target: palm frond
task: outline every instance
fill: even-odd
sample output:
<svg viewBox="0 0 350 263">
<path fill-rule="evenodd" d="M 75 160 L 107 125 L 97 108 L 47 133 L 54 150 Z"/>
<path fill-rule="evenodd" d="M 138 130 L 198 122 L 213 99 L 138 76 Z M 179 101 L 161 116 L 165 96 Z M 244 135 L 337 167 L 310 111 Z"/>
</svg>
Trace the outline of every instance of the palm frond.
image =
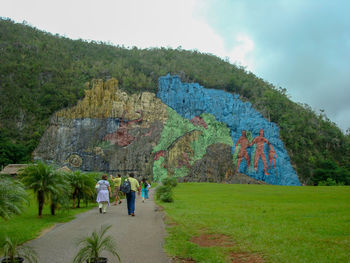
<svg viewBox="0 0 350 263">
<path fill-rule="evenodd" d="M 117 252 L 116 248 L 116 244 L 112 236 L 105 236 L 107 232 L 111 227 L 111 225 L 102 225 L 99 231 L 94 230 L 90 235 L 78 240 L 77 245 L 81 247 L 74 259 L 73 263 L 81 263 L 88 259 L 93 258 L 99 258 L 104 250 L 105 251 L 110 252 L 113 256 L 117 257 L 117 258 L 120 263 L 120 258 Z"/>
<path fill-rule="evenodd" d="M 27 194 L 21 183 L 15 182 L 8 178 L 1 178 L 0 185 L 0 217 L 7 219 L 14 214 L 18 214 L 22 212 L 24 205 L 29 203 Z"/>
</svg>

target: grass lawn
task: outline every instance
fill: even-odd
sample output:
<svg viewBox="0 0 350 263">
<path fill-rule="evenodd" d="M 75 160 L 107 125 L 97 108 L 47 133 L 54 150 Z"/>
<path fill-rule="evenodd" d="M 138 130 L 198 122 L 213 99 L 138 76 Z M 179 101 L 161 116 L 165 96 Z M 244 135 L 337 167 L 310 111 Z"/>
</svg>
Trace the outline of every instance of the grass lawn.
<svg viewBox="0 0 350 263">
<path fill-rule="evenodd" d="M 21 215 L 16 215 L 12 217 L 6 221 L 0 218 L 0 253 L 1 255 L 1 250 L 5 237 L 7 236 L 18 239 L 20 243 L 36 238 L 43 230 L 52 226 L 57 223 L 67 222 L 73 219 L 78 214 L 86 211 L 90 209 L 95 206 L 95 204 L 90 204 L 86 209 L 85 204 L 82 204 L 82 208 L 74 209 L 70 209 L 67 211 L 63 211 L 57 210 L 55 216 L 50 215 L 49 205 L 45 205 L 43 211 L 43 217 L 41 218 L 38 217 L 38 208 L 36 200 L 32 194 L 31 195 L 30 204 Z"/>
<path fill-rule="evenodd" d="M 165 247 L 167 252 L 180 258 L 191 258 L 197 262 L 284 262 L 288 263 L 307 262 L 316 263 L 329 262 L 350 262 L 350 187 L 299 187 L 260 185 L 238 185 L 207 183 L 183 183 L 174 188 L 174 203 L 159 203 L 164 207 L 169 224 Z M 204 247 L 191 242 L 191 238 L 204 236 L 202 234 L 221 234 L 233 241 L 229 247 L 218 246 Z"/>
</svg>

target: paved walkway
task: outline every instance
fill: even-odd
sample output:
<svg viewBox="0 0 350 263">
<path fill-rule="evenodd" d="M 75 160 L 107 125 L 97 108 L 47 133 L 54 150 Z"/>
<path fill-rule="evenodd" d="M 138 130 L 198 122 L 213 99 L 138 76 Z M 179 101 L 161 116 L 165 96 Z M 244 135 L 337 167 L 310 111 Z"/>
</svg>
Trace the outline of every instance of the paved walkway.
<svg viewBox="0 0 350 263">
<path fill-rule="evenodd" d="M 77 251 L 76 240 L 91 233 L 95 229 L 100 229 L 101 225 L 106 224 L 113 225 L 108 233 L 114 237 L 117 243 L 117 250 L 121 258 L 121 263 L 167 263 L 171 261 L 164 252 L 162 248 L 164 242 L 165 228 L 162 217 L 162 213 L 157 211 L 156 206 L 153 200 L 153 191 L 151 191 L 149 199 L 142 203 L 140 195 L 136 197 L 136 201 L 135 218 L 127 215 L 126 200 L 120 205 L 109 207 L 106 214 L 100 214 L 97 207 L 85 213 L 78 215 L 78 217 L 70 222 L 56 225 L 53 229 L 39 238 L 29 242 L 28 244 L 37 250 L 39 257 L 41 263 L 71 263 Z M 108 263 L 114 263 L 118 260 L 109 260 Z"/>
</svg>

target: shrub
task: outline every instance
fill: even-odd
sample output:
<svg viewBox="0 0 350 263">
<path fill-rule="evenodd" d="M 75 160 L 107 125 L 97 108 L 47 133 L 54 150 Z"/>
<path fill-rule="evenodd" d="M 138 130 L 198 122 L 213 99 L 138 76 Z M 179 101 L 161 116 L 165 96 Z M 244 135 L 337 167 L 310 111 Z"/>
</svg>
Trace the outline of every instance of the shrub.
<svg viewBox="0 0 350 263">
<path fill-rule="evenodd" d="M 120 258 L 118 253 L 116 249 L 116 245 L 115 241 L 111 235 L 106 235 L 108 230 L 111 228 L 111 225 L 102 225 L 99 232 L 93 231 L 91 235 L 82 238 L 77 243 L 80 248 L 75 257 L 73 261 L 74 263 L 93 262 L 97 262 L 101 259 L 101 252 L 108 252 L 117 258 L 120 263 Z"/>
<path fill-rule="evenodd" d="M 342 186 L 345 184 L 343 183 L 338 183 L 334 180 L 330 178 L 326 178 L 328 179 L 324 181 L 320 181 L 318 184 L 318 186 Z"/>
<path fill-rule="evenodd" d="M 27 246 L 22 246 L 20 247 L 17 241 L 18 240 L 12 240 L 11 238 L 7 237 L 6 236 L 5 242 L 3 246 L 3 250 L 5 258 L 0 262 L 9 263 L 21 262 L 24 260 L 20 261 L 19 260 L 20 258 L 25 259 L 30 263 L 37 263 L 38 259 L 36 251 L 32 248 Z"/>
<path fill-rule="evenodd" d="M 167 177 L 163 179 L 162 180 L 162 184 L 167 186 L 176 187 L 178 183 L 177 184 L 177 180 L 176 177 Z"/>
<path fill-rule="evenodd" d="M 157 187 L 156 190 L 156 197 L 157 199 L 162 201 L 163 202 L 172 202 L 174 201 L 173 197 L 173 193 L 172 189 L 178 185 L 176 177 L 165 177 L 167 178 L 162 179 L 162 185 Z"/>
<path fill-rule="evenodd" d="M 158 186 L 156 189 L 156 198 L 164 202 L 173 202 L 173 197 L 172 187 L 169 185 L 161 185 L 163 186 Z"/>
</svg>

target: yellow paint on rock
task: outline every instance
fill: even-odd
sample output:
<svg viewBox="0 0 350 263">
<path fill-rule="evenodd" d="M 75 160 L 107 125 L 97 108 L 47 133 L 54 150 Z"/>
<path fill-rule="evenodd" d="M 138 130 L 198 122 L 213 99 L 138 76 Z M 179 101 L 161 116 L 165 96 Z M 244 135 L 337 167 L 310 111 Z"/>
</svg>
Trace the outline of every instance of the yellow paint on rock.
<svg viewBox="0 0 350 263">
<path fill-rule="evenodd" d="M 71 108 L 62 110 L 56 113 L 56 117 L 61 117 L 69 119 L 84 118 L 121 118 L 125 109 L 126 111 L 124 118 L 127 120 L 131 120 L 140 118 L 140 113 L 137 111 L 143 111 L 143 122 L 141 123 L 141 127 L 149 127 L 150 124 L 157 120 L 164 123 L 168 118 L 168 113 L 166 109 L 167 106 L 156 97 L 154 93 L 146 92 L 130 95 L 118 88 L 118 81 L 115 79 L 111 79 L 104 82 L 101 80 L 94 80 L 92 83 L 92 88 L 85 90 L 85 97 L 78 102 L 76 106 Z"/>
</svg>

